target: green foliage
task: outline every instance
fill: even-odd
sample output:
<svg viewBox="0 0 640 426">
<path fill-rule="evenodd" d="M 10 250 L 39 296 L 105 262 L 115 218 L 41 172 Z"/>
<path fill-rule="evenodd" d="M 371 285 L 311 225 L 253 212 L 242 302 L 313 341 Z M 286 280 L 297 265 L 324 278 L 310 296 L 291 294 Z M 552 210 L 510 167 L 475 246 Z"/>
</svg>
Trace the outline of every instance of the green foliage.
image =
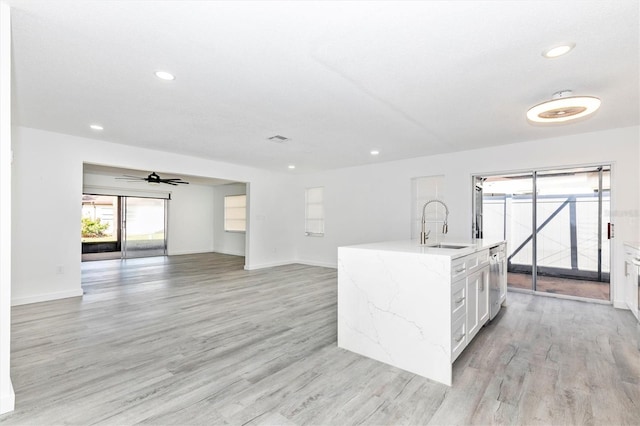
<svg viewBox="0 0 640 426">
<path fill-rule="evenodd" d="M 101 219 L 97 218 L 94 220 L 88 217 L 82 217 L 82 237 L 87 238 L 103 237 L 107 235 L 105 232 L 108 228 L 110 224 L 105 224 L 101 223 Z"/>
</svg>

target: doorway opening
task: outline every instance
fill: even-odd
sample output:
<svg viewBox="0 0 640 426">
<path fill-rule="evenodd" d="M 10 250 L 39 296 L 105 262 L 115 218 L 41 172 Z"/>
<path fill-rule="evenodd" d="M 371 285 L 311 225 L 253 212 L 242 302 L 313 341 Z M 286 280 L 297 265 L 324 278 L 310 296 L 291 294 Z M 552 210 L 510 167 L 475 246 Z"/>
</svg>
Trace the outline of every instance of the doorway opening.
<svg viewBox="0 0 640 426">
<path fill-rule="evenodd" d="M 474 176 L 474 220 L 473 227 L 476 238 L 507 240 L 508 253 L 507 272 L 509 288 L 581 298 L 610 301 L 610 243 L 612 226 L 609 221 L 611 192 L 610 181 L 611 167 L 607 165 L 600 166 L 533 171 L 509 174 Z"/>
<path fill-rule="evenodd" d="M 148 198 L 108 195 L 83 194 L 82 209 L 82 261 L 132 258 L 158 256 L 164 256 L 167 252 L 167 200 L 160 198 Z"/>
</svg>

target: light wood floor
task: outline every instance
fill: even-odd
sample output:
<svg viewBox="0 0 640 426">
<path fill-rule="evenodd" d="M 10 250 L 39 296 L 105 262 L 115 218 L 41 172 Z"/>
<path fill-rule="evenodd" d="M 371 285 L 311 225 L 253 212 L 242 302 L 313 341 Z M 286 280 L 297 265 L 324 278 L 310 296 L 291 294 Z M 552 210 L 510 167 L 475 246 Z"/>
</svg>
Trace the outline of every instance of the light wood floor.
<svg viewBox="0 0 640 426">
<path fill-rule="evenodd" d="M 454 365 L 454 381 L 450 388 L 336 347 L 336 270 L 317 267 L 292 265 L 254 271 L 243 271 L 244 258 L 224 255 L 206 254 L 121 261 L 90 262 L 83 265 L 84 297 L 15 307 L 12 311 L 12 378 L 16 393 L 16 411 L 0 417 L 0 424 L 65 424 L 92 425 L 163 424 L 242 425 L 265 424 L 281 425 L 524 424 L 628 425 L 640 423 L 640 353 L 636 347 L 636 321 L 632 314 L 609 306 L 516 293 L 508 294 L 508 305 L 491 324 L 484 327 Z"/>
</svg>

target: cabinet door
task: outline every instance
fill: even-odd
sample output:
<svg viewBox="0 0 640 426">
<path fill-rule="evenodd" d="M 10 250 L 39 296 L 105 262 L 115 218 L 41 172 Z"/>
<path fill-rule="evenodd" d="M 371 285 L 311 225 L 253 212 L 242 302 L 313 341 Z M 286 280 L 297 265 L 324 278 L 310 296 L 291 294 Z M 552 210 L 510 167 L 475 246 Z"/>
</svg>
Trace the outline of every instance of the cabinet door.
<svg viewBox="0 0 640 426">
<path fill-rule="evenodd" d="M 478 327 L 480 327 L 488 321 L 489 317 L 489 271 L 489 267 L 487 266 L 482 269 L 479 273 L 478 292 L 477 305 Z"/>
<path fill-rule="evenodd" d="M 470 342 L 471 338 L 477 333 L 479 328 L 478 315 L 478 295 L 479 285 L 481 281 L 482 271 L 478 271 L 478 272 L 471 274 L 467 277 L 467 294 L 466 314 L 467 336 L 467 342 Z"/>
<path fill-rule="evenodd" d="M 638 267 L 634 261 L 636 257 L 634 252 L 628 250 L 625 256 L 625 286 L 624 297 L 627 305 L 634 315 L 638 318 L 639 316 L 640 301 L 638 295 L 639 290 L 638 285 L 639 280 L 638 275 Z"/>
</svg>

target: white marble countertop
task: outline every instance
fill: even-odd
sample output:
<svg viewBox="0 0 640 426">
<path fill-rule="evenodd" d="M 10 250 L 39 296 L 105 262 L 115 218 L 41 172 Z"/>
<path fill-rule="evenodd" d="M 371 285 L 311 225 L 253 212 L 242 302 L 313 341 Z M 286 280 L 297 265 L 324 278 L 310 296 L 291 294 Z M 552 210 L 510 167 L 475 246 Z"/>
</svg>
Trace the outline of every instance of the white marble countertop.
<svg viewBox="0 0 640 426">
<path fill-rule="evenodd" d="M 624 241 L 624 245 L 628 246 L 636 250 L 640 250 L 640 242 L 636 241 Z"/>
<path fill-rule="evenodd" d="M 388 241 L 347 246 L 343 248 L 398 252 L 443 256 L 454 258 L 463 256 L 485 249 L 493 247 L 505 242 L 504 240 L 487 240 L 483 239 L 469 240 L 445 240 L 429 241 L 427 245 L 420 245 L 418 240 L 408 240 Z M 463 245 L 467 248 L 457 249 L 429 247 L 429 246 L 438 243 L 442 244 Z"/>
</svg>

